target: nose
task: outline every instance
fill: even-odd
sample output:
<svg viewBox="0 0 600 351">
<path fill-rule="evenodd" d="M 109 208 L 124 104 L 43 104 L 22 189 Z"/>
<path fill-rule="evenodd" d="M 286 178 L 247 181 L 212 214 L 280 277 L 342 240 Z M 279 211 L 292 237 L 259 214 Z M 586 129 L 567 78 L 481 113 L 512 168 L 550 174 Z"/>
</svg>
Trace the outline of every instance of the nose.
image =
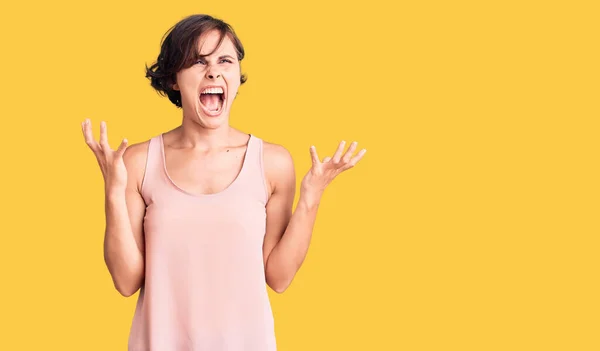
<svg viewBox="0 0 600 351">
<path fill-rule="evenodd" d="M 212 79 L 216 79 L 220 77 L 221 77 L 220 73 L 215 73 L 213 69 L 211 67 L 207 72 L 207 78 Z"/>
</svg>

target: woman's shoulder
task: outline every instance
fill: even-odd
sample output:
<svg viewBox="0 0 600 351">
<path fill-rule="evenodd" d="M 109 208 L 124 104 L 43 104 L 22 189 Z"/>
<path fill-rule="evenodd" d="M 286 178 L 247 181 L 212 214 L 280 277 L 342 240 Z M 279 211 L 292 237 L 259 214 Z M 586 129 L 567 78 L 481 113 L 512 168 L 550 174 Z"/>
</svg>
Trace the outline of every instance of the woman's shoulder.
<svg viewBox="0 0 600 351">
<path fill-rule="evenodd" d="M 293 162 L 292 156 L 289 150 L 283 145 L 263 140 L 263 157 L 266 166 L 267 163 L 277 165 L 283 163 L 283 164 Z"/>
<path fill-rule="evenodd" d="M 294 183 L 295 172 L 293 158 L 289 150 L 285 147 L 283 145 L 263 140 L 263 160 L 264 170 L 269 186 L 268 192 L 271 193 L 274 188 L 290 182 Z"/>
<path fill-rule="evenodd" d="M 140 163 L 144 163 L 145 165 L 145 160 L 147 157 L 150 141 L 150 139 L 144 141 L 132 144 L 127 147 L 123 155 L 124 161 L 126 164 L 137 165 Z"/>
<path fill-rule="evenodd" d="M 123 155 L 123 160 L 127 170 L 128 176 L 132 176 L 139 190 L 144 176 L 147 160 L 150 142 L 151 139 L 128 145 Z"/>
</svg>

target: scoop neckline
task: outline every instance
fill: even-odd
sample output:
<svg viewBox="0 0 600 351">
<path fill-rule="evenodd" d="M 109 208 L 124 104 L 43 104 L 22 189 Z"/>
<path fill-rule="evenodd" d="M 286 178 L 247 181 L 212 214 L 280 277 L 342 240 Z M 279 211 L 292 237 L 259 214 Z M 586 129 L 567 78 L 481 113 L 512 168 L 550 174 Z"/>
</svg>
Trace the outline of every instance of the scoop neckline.
<svg viewBox="0 0 600 351">
<path fill-rule="evenodd" d="M 215 193 L 205 194 L 195 194 L 188 191 L 182 188 L 175 183 L 169 174 L 167 169 L 166 160 L 166 156 L 164 142 L 164 133 L 160 133 L 159 136 L 160 151 L 161 155 L 162 163 L 164 173 L 169 182 L 179 191 L 185 194 L 195 198 L 209 198 L 219 196 L 227 192 L 237 184 L 247 168 L 248 156 L 249 151 L 254 138 L 253 134 L 248 134 L 249 138 L 246 144 L 246 149 L 243 157 L 242 166 L 240 170 L 234 179 L 227 187 L 220 191 Z"/>
</svg>

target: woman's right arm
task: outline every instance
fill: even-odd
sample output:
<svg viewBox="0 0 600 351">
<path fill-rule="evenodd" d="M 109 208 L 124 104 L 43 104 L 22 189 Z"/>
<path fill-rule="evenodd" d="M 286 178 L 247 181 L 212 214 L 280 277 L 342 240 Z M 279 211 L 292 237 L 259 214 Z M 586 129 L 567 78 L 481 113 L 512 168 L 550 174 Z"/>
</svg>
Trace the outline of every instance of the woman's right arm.
<svg viewBox="0 0 600 351">
<path fill-rule="evenodd" d="M 105 181 L 105 206 L 106 226 L 104 240 L 104 259 L 113 281 L 115 288 L 124 296 L 131 296 L 142 286 L 144 278 L 144 248 L 143 221 L 146 205 L 139 191 L 145 163 L 147 143 L 133 145 L 128 148 L 125 139 L 117 150 L 110 149 L 107 140 L 106 124 L 102 121 L 100 131 L 100 143 L 96 142 L 92 137 L 91 124 L 88 119 L 82 126 L 86 142 L 97 158 Z"/>
<path fill-rule="evenodd" d="M 145 264 L 144 265 L 145 249 L 143 230 L 143 220 L 145 213 L 146 205 L 140 193 L 138 185 L 141 178 L 139 173 L 144 171 L 145 159 L 146 155 L 141 152 L 143 144 L 136 144 L 126 149 L 123 158 L 128 174 L 127 186 L 124 190 L 119 188 L 106 189 L 105 202 L 106 226 L 104 244 L 104 260 L 112 277 L 115 288 L 124 296 L 132 296 L 143 284 Z"/>
</svg>

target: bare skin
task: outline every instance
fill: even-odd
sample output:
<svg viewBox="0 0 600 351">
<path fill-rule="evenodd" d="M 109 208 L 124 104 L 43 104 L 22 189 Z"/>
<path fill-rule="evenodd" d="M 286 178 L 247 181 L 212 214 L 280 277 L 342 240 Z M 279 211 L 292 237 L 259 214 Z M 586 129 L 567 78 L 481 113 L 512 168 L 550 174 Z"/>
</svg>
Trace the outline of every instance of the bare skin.
<svg viewBox="0 0 600 351">
<path fill-rule="evenodd" d="M 89 119 L 82 123 L 82 130 L 86 143 L 95 155 L 104 177 L 105 185 L 105 203 L 106 225 L 104 244 L 104 258 L 116 288 L 123 296 L 130 296 L 138 290 L 142 283 L 144 275 L 144 252 L 143 219 L 145 212 L 145 203 L 139 191 L 140 176 L 144 170 L 145 159 L 140 149 L 144 148 L 143 143 L 127 148 L 127 140 L 123 141 L 117 150 L 112 150 L 107 141 L 107 125 L 102 121 L 99 142 L 94 139 L 91 130 L 91 123 Z"/>
<path fill-rule="evenodd" d="M 239 87 L 240 69 L 232 42 L 227 37 L 216 51 L 204 61 L 179 72 L 173 89 L 180 90 L 182 97 L 183 120 L 181 125 L 164 134 L 164 143 L 167 172 L 177 186 L 192 194 L 214 194 L 222 191 L 230 185 L 240 172 L 249 135 L 229 126 L 229 111 Z M 266 230 L 263 248 L 263 257 L 267 284 L 279 294 L 287 289 L 306 257 L 319 204 L 326 188 L 337 175 L 355 166 L 365 153 L 365 148 L 355 155 L 357 143 L 352 143 L 345 151 L 345 142 L 341 142 L 333 155 L 320 159 L 315 148 L 310 148 L 312 166 L 302 180 L 299 199 L 296 210 L 292 213 L 296 182 L 293 160 L 287 149 L 280 145 L 264 142 L 263 155 L 268 192 Z M 142 286 L 144 278 L 144 247 L 143 220 L 145 213 L 145 203 L 141 195 L 141 186 L 145 170 L 149 140 L 128 146 L 125 139 L 114 151 L 108 144 L 106 123 L 102 122 L 99 142 L 95 140 L 91 131 L 91 122 L 87 120 L 81 124 L 85 140 L 98 161 L 105 180 L 106 222 L 104 258 L 116 289 L 124 296 L 131 296 Z M 215 84 L 225 87 L 228 97 L 223 104 L 223 112 L 218 116 L 207 115 L 200 106 L 198 95 L 202 87 Z M 198 49 L 203 53 L 211 52 L 219 40 L 215 33 L 204 34 Z"/>
</svg>

